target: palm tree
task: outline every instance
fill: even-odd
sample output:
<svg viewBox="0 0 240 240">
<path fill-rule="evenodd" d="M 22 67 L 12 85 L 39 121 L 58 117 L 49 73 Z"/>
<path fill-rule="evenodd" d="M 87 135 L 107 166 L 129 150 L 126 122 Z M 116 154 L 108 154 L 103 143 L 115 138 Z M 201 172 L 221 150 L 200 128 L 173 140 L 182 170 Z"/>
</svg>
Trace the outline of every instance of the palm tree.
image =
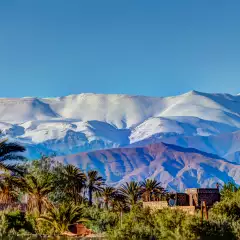
<svg viewBox="0 0 240 240">
<path fill-rule="evenodd" d="M 3 174 L 1 175 L 0 186 L 0 202 L 3 203 L 8 204 L 17 201 L 19 196 L 19 187 L 21 186 L 22 178 L 20 178 L 16 176 L 12 176 L 9 174 Z"/>
<path fill-rule="evenodd" d="M 86 186 L 88 190 L 89 205 L 91 206 L 92 204 L 92 197 L 94 192 L 98 193 L 102 191 L 105 180 L 100 176 L 99 176 L 97 171 L 91 170 L 92 171 L 88 171 L 87 176 L 87 181 Z"/>
<path fill-rule="evenodd" d="M 126 198 L 126 202 L 131 206 L 135 205 L 139 199 L 141 195 L 141 188 L 139 183 L 135 181 L 132 181 L 123 185 L 122 186 L 119 190 L 122 195 Z"/>
<path fill-rule="evenodd" d="M 143 197 L 148 201 L 153 201 L 152 197 L 153 197 L 155 201 L 155 196 L 157 196 L 161 194 L 163 195 L 165 192 L 164 188 L 160 186 L 162 184 L 155 179 L 147 179 L 140 183 L 143 195 Z"/>
<path fill-rule="evenodd" d="M 80 223 L 85 222 L 88 220 L 84 218 L 83 217 L 83 208 L 79 206 L 75 206 L 74 204 L 68 204 L 64 204 L 57 207 L 53 206 L 48 208 L 48 210 L 46 214 L 42 215 L 38 218 L 39 221 L 43 221 L 48 223 L 53 226 L 53 227 L 56 232 L 61 234 L 65 232 L 69 231 L 69 226 L 74 224 L 75 223 Z"/>
<path fill-rule="evenodd" d="M 9 171 L 13 172 L 14 173 L 22 173 L 23 171 L 16 162 L 17 161 L 22 161 L 26 158 L 19 154 L 25 151 L 25 148 L 16 143 L 7 143 L 8 139 L 5 139 L 0 141 L 0 170 Z M 11 160 L 12 162 L 14 161 L 15 163 L 10 164 Z"/>
<path fill-rule="evenodd" d="M 117 191 L 114 187 L 108 186 L 107 186 L 103 188 L 102 191 L 97 195 L 102 198 L 105 206 L 106 208 L 107 209 L 108 209 L 110 201 L 113 201 L 114 198 L 117 193 Z"/>
<path fill-rule="evenodd" d="M 116 212 L 120 212 L 122 213 L 124 211 L 128 211 L 129 209 L 128 205 L 126 201 L 126 197 L 119 191 L 115 191 L 117 192 L 115 193 L 113 199 L 111 201 L 112 210 Z"/>
<path fill-rule="evenodd" d="M 48 195 L 54 190 L 54 186 L 52 180 L 47 178 L 38 178 L 30 174 L 25 177 L 25 181 L 22 185 L 22 190 L 28 194 L 28 208 L 31 210 L 37 209 L 39 213 L 40 215 L 44 209 L 44 208 L 48 207 L 50 203 L 48 199 Z"/>
<path fill-rule="evenodd" d="M 63 189 L 70 199 L 74 199 L 73 200 L 75 204 L 79 203 L 83 200 L 83 196 L 81 195 L 82 191 L 86 184 L 86 179 L 87 181 L 86 175 L 78 168 L 73 165 L 67 165 L 65 166 L 64 166 L 61 172 L 61 180 L 60 180 L 62 184 L 64 189 Z"/>
</svg>

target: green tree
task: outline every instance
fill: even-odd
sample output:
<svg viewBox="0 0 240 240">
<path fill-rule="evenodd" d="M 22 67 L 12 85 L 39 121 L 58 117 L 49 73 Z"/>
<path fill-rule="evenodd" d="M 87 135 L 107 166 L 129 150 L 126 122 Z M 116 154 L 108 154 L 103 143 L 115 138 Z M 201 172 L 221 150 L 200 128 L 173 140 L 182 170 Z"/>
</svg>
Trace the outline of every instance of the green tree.
<svg viewBox="0 0 240 240">
<path fill-rule="evenodd" d="M 68 199 L 73 200 L 75 204 L 80 203 L 83 201 L 83 189 L 86 185 L 86 181 L 87 179 L 85 174 L 78 168 L 72 165 L 66 165 L 65 167 L 64 165 L 59 173 L 60 180 L 59 178 L 57 182 L 56 183 L 61 187 L 62 191 L 66 194 L 67 198 Z"/>
<path fill-rule="evenodd" d="M 219 216 L 222 218 L 227 218 L 227 219 L 236 221 L 240 220 L 240 191 L 236 191 L 238 192 L 231 193 L 231 197 L 228 197 L 230 196 L 224 198 L 219 202 L 215 204 L 211 210 L 211 213 L 215 215 L 215 216 Z"/>
<path fill-rule="evenodd" d="M 55 161 L 53 157 L 55 156 L 48 156 L 42 155 L 40 159 L 34 160 L 28 163 L 27 167 L 29 172 L 33 175 L 38 177 L 39 178 L 49 178 L 53 173 L 58 166 L 61 166 L 61 164 Z"/>
<path fill-rule="evenodd" d="M 223 199 L 231 199 L 233 197 L 234 193 L 238 191 L 239 189 L 236 185 L 236 184 L 232 182 L 227 182 L 229 183 L 224 184 L 222 190 L 220 192 L 222 200 Z"/>
<path fill-rule="evenodd" d="M 7 173 L 1 175 L 0 186 L 0 202 L 3 203 L 7 203 L 16 202 L 18 199 L 20 192 L 20 187 L 21 187 L 24 179 L 18 176 L 13 176 Z"/>
<path fill-rule="evenodd" d="M 162 195 L 166 192 L 165 191 L 163 187 L 161 187 L 161 183 L 159 182 L 155 179 L 149 179 L 145 180 L 140 183 L 143 195 L 143 198 L 144 196 L 145 200 L 150 201 L 155 200 L 155 198 L 159 196 L 161 193 Z"/>
<path fill-rule="evenodd" d="M 69 231 L 69 226 L 75 223 L 82 223 L 88 221 L 86 220 L 88 219 L 84 218 L 84 214 L 83 207 L 77 206 L 73 204 L 68 204 L 66 203 L 56 207 L 54 206 L 48 208 L 46 213 L 38 218 L 38 221 L 42 221 L 46 222 L 51 225 L 54 229 L 56 233 L 60 233 L 61 234 L 67 231 Z"/>
<path fill-rule="evenodd" d="M 141 193 L 141 188 L 139 183 L 135 181 L 131 181 L 131 182 L 125 184 L 120 187 L 119 191 L 125 198 L 127 203 L 131 206 L 135 205 L 140 198 L 142 191 Z"/>
<path fill-rule="evenodd" d="M 129 206 L 126 200 L 126 197 L 119 191 L 117 191 L 114 195 L 114 197 L 111 202 L 112 210 L 112 211 L 117 212 L 118 212 L 122 215 L 123 212 L 125 212 L 129 211 Z"/>
<path fill-rule="evenodd" d="M 99 193 L 101 192 L 105 183 L 105 180 L 100 176 L 99 175 L 97 171 L 91 170 L 93 171 L 88 171 L 87 176 L 86 188 L 88 189 L 88 193 L 89 203 L 90 207 L 92 204 L 93 194 L 94 192 Z"/>
<path fill-rule="evenodd" d="M 46 207 L 49 206 L 50 202 L 49 203 L 48 195 L 54 190 L 54 186 L 52 180 L 53 179 L 45 178 L 38 178 L 30 174 L 25 177 L 25 181 L 22 185 L 22 190 L 28 194 L 28 208 L 31 210 L 37 209 L 39 214 L 41 214 Z"/>
<path fill-rule="evenodd" d="M 35 231 L 32 224 L 31 223 L 26 217 L 25 213 L 19 211 L 19 210 L 13 212 L 5 213 L 5 218 L 6 232 L 8 233 L 12 230 L 14 230 L 18 232 L 21 230 L 23 230 L 27 231 L 31 233 L 35 233 Z"/>
<path fill-rule="evenodd" d="M 109 203 L 113 201 L 116 194 L 117 194 L 117 190 L 113 187 L 109 186 L 106 186 L 102 188 L 102 190 L 97 196 L 102 198 L 104 203 L 105 208 L 108 209 L 109 207 Z"/>
</svg>

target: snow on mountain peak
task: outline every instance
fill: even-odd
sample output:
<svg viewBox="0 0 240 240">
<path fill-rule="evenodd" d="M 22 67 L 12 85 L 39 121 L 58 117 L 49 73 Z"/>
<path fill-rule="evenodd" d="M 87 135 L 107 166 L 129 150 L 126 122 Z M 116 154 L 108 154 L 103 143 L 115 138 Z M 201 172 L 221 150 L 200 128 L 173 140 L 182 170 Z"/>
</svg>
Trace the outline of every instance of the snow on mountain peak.
<svg viewBox="0 0 240 240">
<path fill-rule="evenodd" d="M 36 98 L 32 97 L 22 98 L 0 98 L 0 127 L 3 131 L 3 135 L 21 142 L 27 147 L 29 157 L 34 158 L 39 157 L 40 153 L 63 155 L 74 154 L 108 148 L 145 146 L 151 143 L 167 142 L 184 147 L 193 147 L 199 150 L 220 156 L 236 164 L 240 163 L 240 148 L 239 144 L 240 120 L 240 95 L 220 94 L 215 94 L 192 91 L 178 96 L 166 97 L 133 96 L 121 94 L 106 94 L 84 93 L 54 98 Z M 169 179 L 173 177 L 165 172 L 159 173 L 151 168 L 151 176 L 158 176 L 162 181 L 167 174 Z M 143 170 L 149 171 L 149 166 L 142 169 L 132 169 L 132 173 L 138 170 L 141 176 L 146 176 Z M 185 177 L 190 174 L 192 162 L 189 169 L 183 172 Z M 204 172 L 210 164 L 208 161 L 202 168 Z M 129 167 L 133 163 L 125 161 L 124 167 Z M 174 167 L 170 160 L 169 171 L 173 171 Z M 159 159 L 154 164 L 155 168 L 159 164 Z M 171 157 L 175 158 L 175 152 Z M 124 179 L 130 179 L 130 175 Z M 229 170 L 228 177 L 232 170 Z M 226 160 L 220 160 L 227 163 Z"/>
<path fill-rule="evenodd" d="M 0 99 L 0 121 L 13 124 L 23 124 L 30 121 L 33 124 L 40 126 L 52 125 L 52 121 L 61 121 L 64 123 L 69 122 L 73 124 L 77 122 L 99 121 L 114 127 L 119 130 L 125 129 L 130 131 L 129 139 L 126 143 L 142 140 L 156 134 L 164 134 L 171 133 L 187 135 L 209 135 L 239 130 L 240 124 L 240 97 L 231 95 L 202 93 L 197 91 L 192 91 L 185 94 L 173 97 L 160 98 L 156 97 L 134 96 L 119 94 L 112 94 L 106 95 L 102 94 L 86 93 L 79 94 L 58 98 L 38 98 Z M 49 136 L 49 131 L 45 131 L 46 140 L 50 139 L 54 136 L 62 138 L 64 130 L 55 123 L 55 130 L 56 134 Z M 27 135 L 29 141 L 29 132 L 34 130 L 31 128 L 25 128 L 25 135 L 18 137 L 24 139 Z M 194 123 L 192 119 L 201 119 L 200 120 Z M 77 128 L 72 130 L 78 132 Z"/>
</svg>

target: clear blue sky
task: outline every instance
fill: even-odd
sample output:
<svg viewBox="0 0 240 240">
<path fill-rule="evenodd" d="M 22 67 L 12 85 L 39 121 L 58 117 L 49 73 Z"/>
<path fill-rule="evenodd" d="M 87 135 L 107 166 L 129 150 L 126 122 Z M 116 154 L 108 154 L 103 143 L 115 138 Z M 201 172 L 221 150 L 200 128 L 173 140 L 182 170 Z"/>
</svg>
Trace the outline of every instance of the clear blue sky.
<svg viewBox="0 0 240 240">
<path fill-rule="evenodd" d="M 234 94 L 240 92 L 240 1 L 202 0 L 174 0 L 131 0 L 94 0 L 0 0 L 0 97 L 42 96 L 60 96 L 85 92 L 104 93 L 121 93 L 141 95 L 163 96 L 179 94 L 192 90 L 211 92 L 226 92 Z"/>
</svg>

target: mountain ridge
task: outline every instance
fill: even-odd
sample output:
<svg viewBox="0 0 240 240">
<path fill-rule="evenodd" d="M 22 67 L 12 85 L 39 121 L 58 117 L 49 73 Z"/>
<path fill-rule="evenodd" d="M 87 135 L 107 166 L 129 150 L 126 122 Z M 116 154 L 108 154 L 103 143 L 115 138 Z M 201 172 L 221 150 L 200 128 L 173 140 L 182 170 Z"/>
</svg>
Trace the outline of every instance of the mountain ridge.
<svg viewBox="0 0 240 240">
<path fill-rule="evenodd" d="M 156 144 L 152 144 L 141 147 L 129 148 L 119 148 L 99 150 L 90 152 L 84 152 L 68 156 L 62 156 L 56 157 L 56 160 L 66 163 L 70 163 L 76 165 L 85 171 L 92 169 L 99 171 L 102 176 L 106 179 L 108 184 L 119 185 L 127 181 L 136 180 L 141 181 L 147 178 L 154 178 L 162 182 L 164 186 L 171 190 L 175 190 L 181 191 L 190 186 L 214 187 L 217 182 L 222 184 L 226 181 L 233 181 L 240 185 L 239 173 L 240 175 L 240 165 L 238 164 L 232 163 L 218 156 L 202 152 L 195 149 L 188 149 L 170 144 L 158 143 Z M 190 174 L 192 180 L 188 183 L 186 178 Z M 205 172 L 207 168 L 209 172 Z"/>
<path fill-rule="evenodd" d="M 8 99 L 0 100 L 0 126 L 6 135 L 20 141 L 34 145 L 38 145 L 42 143 L 41 148 L 47 145 L 49 141 L 56 145 L 60 141 L 62 145 L 71 134 L 76 146 L 82 145 L 78 142 L 85 141 L 89 146 L 85 150 L 94 150 L 99 147 L 90 147 L 100 140 L 101 149 L 104 145 L 112 147 L 129 145 L 152 136 L 162 135 L 205 136 L 217 135 L 240 130 L 240 96 L 236 96 L 228 94 L 212 94 L 192 91 L 181 95 L 163 98 L 140 96 L 131 96 L 123 94 L 112 94 L 108 95 L 100 94 L 80 94 L 70 95 L 65 97 L 36 99 L 32 98 Z M 59 150 L 61 155 L 65 152 L 54 147 L 53 150 Z M 117 141 L 115 136 L 119 136 Z"/>
<path fill-rule="evenodd" d="M 47 98 L 21 98 L 11 99 L 5 98 L 0 100 L 0 123 L 1 135 L 26 146 L 27 150 L 27 155 L 30 159 L 39 158 L 41 154 L 71 157 L 72 154 L 78 154 L 91 151 L 94 156 L 95 150 L 120 148 L 125 147 L 136 149 L 140 145 L 147 146 L 152 143 L 158 143 L 162 142 L 188 148 L 194 148 L 201 152 L 202 156 L 213 160 L 221 158 L 224 163 L 228 165 L 240 163 L 240 145 L 238 148 L 238 142 L 240 138 L 240 95 L 202 93 L 195 90 L 181 95 L 168 97 L 151 97 L 135 95 L 117 94 L 76 94 L 63 97 Z M 207 176 L 207 165 L 212 166 L 208 160 L 203 167 L 199 166 Z M 216 155 L 206 156 L 203 152 Z M 152 171 L 149 167 L 145 166 L 146 171 Z M 193 178 L 196 184 L 197 174 Z M 131 171 L 141 171 L 136 168 Z M 230 169 L 226 174 L 230 176 Z M 186 149 L 185 155 L 189 154 Z M 92 165 L 96 165 L 97 161 Z"/>
</svg>

